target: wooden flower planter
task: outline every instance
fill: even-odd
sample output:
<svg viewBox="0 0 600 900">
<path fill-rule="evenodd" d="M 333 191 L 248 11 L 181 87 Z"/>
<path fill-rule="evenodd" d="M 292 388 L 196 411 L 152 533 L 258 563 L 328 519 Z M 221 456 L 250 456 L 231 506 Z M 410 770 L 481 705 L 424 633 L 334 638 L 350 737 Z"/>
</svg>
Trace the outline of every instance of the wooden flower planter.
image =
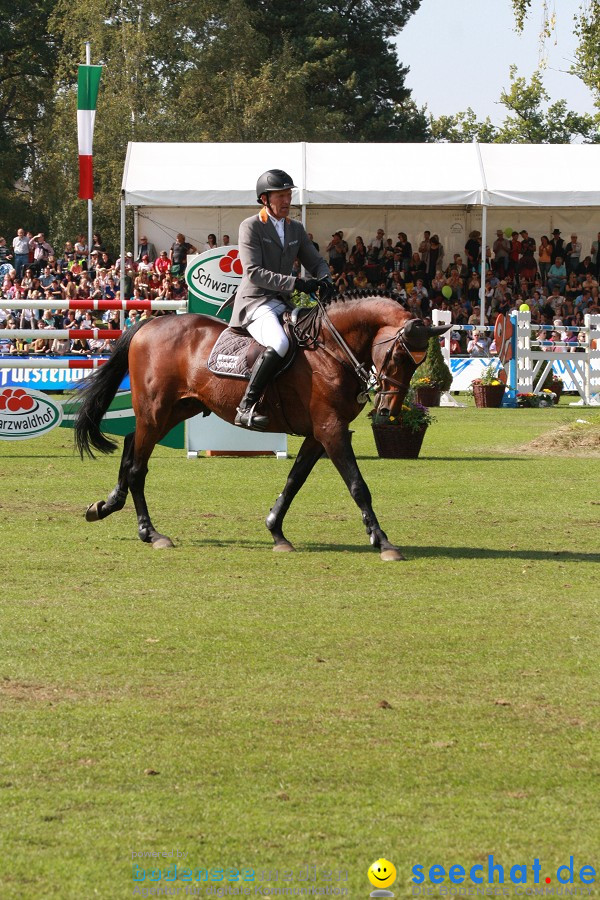
<svg viewBox="0 0 600 900">
<path fill-rule="evenodd" d="M 498 408 L 502 405 L 505 389 L 505 385 L 477 384 L 473 384 L 473 394 L 476 407 L 481 408 Z"/>
<path fill-rule="evenodd" d="M 407 459 L 416 459 L 419 455 L 427 427 L 427 425 L 415 432 L 406 426 L 390 424 L 372 424 L 373 433 L 378 454 L 380 458 Z"/>
<path fill-rule="evenodd" d="M 442 391 L 438 388 L 433 386 L 422 386 L 415 389 L 415 401 L 425 407 L 439 407 L 441 398 Z"/>
</svg>

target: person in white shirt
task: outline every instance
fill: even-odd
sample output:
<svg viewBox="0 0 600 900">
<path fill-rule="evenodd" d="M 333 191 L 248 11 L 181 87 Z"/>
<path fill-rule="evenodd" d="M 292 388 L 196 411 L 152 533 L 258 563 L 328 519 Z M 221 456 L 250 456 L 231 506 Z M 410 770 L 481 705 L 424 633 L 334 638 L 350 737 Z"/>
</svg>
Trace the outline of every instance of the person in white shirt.
<svg viewBox="0 0 600 900">
<path fill-rule="evenodd" d="M 15 237 L 12 242 L 14 254 L 14 264 L 17 276 L 20 280 L 24 270 L 29 264 L 29 241 L 23 228 L 19 228 Z"/>
</svg>

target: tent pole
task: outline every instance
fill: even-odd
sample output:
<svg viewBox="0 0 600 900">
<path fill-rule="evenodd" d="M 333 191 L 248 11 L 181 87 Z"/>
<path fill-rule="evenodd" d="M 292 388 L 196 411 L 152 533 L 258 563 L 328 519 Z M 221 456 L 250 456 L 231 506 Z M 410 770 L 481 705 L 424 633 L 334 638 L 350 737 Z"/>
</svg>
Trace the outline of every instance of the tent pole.
<svg viewBox="0 0 600 900">
<path fill-rule="evenodd" d="M 123 189 L 121 193 L 120 240 L 120 293 L 121 301 L 125 301 L 125 217 L 126 210 L 125 199 L 125 192 Z M 120 328 L 124 330 L 125 314 L 123 307 L 120 314 Z"/>
<path fill-rule="evenodd" d="M 480 290 L 480 322 L 481 326 L 485 326 L 485 306 L 486 302 L 485 291 L 486 265 L 487 226 L 487 205 L 482 205 L 482 234 L 481 238 L 482 242 L 481 259 Z"/>
</svg>

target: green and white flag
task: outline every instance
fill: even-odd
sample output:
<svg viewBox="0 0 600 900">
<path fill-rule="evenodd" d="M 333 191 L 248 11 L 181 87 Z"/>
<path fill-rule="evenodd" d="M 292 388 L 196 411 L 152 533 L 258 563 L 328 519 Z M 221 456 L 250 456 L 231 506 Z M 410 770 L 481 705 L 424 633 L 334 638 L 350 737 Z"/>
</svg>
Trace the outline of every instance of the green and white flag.
<svg viewBox="0 0 600 900">
<path fill-rule="evenodd" d="M 78 110 L 77 114 L 78 126 L 78 143 L 80 176 L 79 199 L 93 199 L 93 166 L 92 159 L 93 135 L 97 100 L 102 66 L 80 65 L 78 69 Z"/>
</svg>

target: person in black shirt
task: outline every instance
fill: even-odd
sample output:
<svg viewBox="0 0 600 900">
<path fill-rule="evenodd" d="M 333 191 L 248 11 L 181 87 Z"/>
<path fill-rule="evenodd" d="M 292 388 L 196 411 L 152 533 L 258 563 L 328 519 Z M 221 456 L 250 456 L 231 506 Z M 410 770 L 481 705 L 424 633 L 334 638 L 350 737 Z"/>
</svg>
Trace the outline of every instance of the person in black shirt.
<svg viewBox="0 0 600 900">
<path fill-rule="evenodd" d="M 171 268 L 172 275 L 182 276 L 185 272 L 188 253 L 197 253 L 197 248 L 185 241 L 185 235 L 178 233 L 175 242 L 171 245 L 170 256 L 172 265 Z"/>
</svg>

